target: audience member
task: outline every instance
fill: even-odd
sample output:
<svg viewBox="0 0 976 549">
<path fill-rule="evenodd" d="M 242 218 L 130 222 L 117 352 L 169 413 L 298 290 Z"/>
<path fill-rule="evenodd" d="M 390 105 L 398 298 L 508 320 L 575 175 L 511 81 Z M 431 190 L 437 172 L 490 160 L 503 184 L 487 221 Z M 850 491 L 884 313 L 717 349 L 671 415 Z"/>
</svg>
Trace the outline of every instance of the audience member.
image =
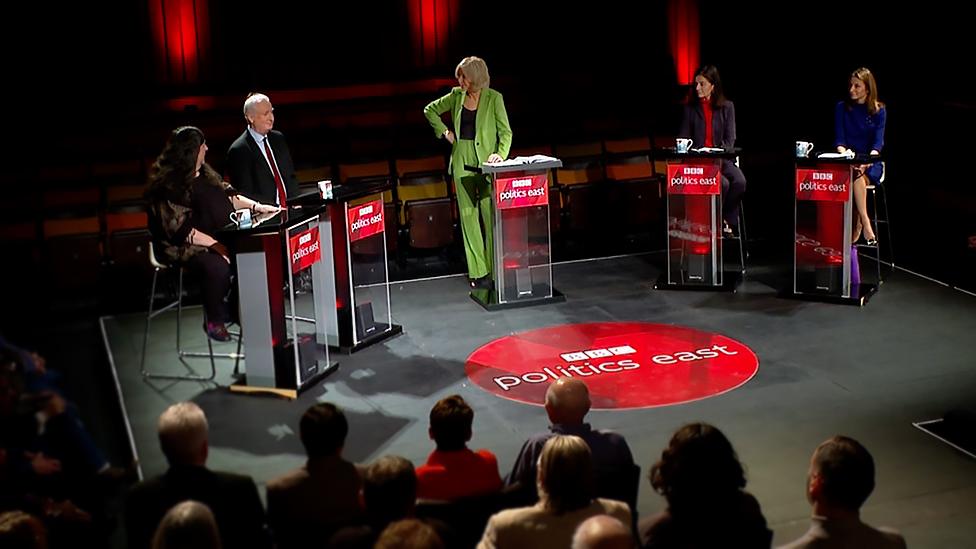
<svg viewBox="0 0 976 549">
<path fill-rule="evenodd" d="M 620 493 L 632 491 L 619 486 L 627 477 L 627 473 L 634 465 L 631 451 L 625 439 L 619 434 L 609 431 L 592 429 L 589 423 L 583 422 L 591 406 L 589 392 L 582 380 L 575 378 L 559 378 L 548 387 L 545 399 L 545 409 L 551 424 L 548 432 L 535 434 L 522 445 L 506 483 L 521 494 L 520 500 L 527 504 L 536 501 L 536 468 L 543 446 L 554 435 L 573 435 L 582 438 L 591 449 L 596 481 L 596 492 L 598 496 L 624 499 Z M 637 486 L 631 489 L 635 494 Z"/>
<path fill-rule="evenodd" d="M 147 548 L 159 522 L 172 506 L 186 500 L 194 500 L 207 505 L 215 517 L 223 546 L 230 548 L 265 548 L 271 546 L 265 523 L 265 516 L 255 483 L 250 477 L 233 473 L 212 471 L 205 466 L 209 451 L 207 419 L 202 409 L 193 402 L 180 402 L 169 407 L 161 415 L 158 422 L 158 434 L 162 450 L 169 464 L 167 472 L 133 487 L 128 496 L 125 508 L 125 519 L 129 549 Z"/>
<path fill-rule="evenodd" d="M 452 395 L 437 402 L 430 412 L 429 437 L 436 442 L 436 449 L 430 454 L 426 463 L 417 469 L 417 495 L 419 499 L 450 500 L 495 492 L 499 490 L 502 484 L 495 455 L 486 449 L 472 451 L 466 447 L 472 436 L 473 410 L 460 395 Z"/>
<path fill-rule="evenodd" d="M 361 477 L 355 465 L 342 458 L 342 451 L 348 431 L 348 423 L 342 411 L 331 403 L 318 403 L 307 409 L 300 421 L 300 436 L 308 458 L 305 465 L 267 483 L 268 521 L 279 549 L 302 546 L 315 537 L 326 539 L 339 528 L 362 518 L 363 510 L 359 496 L 362 485 Z"/>
<path fill-rule="evenodd" d="M 807 479 L 807 497 L 813 507 L 812 527 L 801 537 L 781 549 L 824 549 L 858 547 L 884 549 L 906 548 L 906 543 L 902 536 L 894 530 L 886 528 L 877 529 L 861 521 L 860 509 L 873 491 L 875 484 L 875 466 L 871 454 L 856 440 L 843 436 L 834 436 L 819 445 L 812 456 Z"/>
<path fill-rule="evenodd" d="M 421 521 L 416 519 L 404 519 L 392 523 L 384 529 L 376 543 L 373 549 L 443 549 L 444 545 L 435 529 Z"/>
<path fill-rule="evenodd" d="M 491 517 L 478 547 L 486 549 L 531 547 L 536 548 L 565 548 L 570 547 L 576 526 L 594 515 L 608 514 L 626 524 L 631 524 L 631 515 L 627 505 L 623 502 L 594 498 L 595 488 L 593 464 L 590 448 L 582 438 L 570 435 L 555 435 L 544 444 L 538 466 L 537 483 L 540 500 L 535 506 L 504 510 Z"/>
<path fill-rule="evenodd" d="M 572 549 L 632 549 L 636 546 L 632 530 L 617 519 L 607 515 L 597 515 L 586 520 L 577 528 L 573 538 Z"/>
<path fill-rule="evenodd" d="M 672 437 L 669 444 L 651 470 L 649 476 L 652 488 L 667 499 L 667 508 L 659 514 L 642 519 L 638 528 L 644 548 L 729 547 L 769 549 L 772 536 L 756 498 L 744 491 L 746 481 L 743 469 L 730 442 L 719 429 L 704 423 L 693 423 L 681 427 Z"/>
<path fill-rule="evenodd" d="M 155 532 L 152 542 L 152 549 L 221 549 L 220 537 L 214 515 L 206 505 L 196 501 L 188 500 L 175 505 L 164 515 Z"/>
</svg>

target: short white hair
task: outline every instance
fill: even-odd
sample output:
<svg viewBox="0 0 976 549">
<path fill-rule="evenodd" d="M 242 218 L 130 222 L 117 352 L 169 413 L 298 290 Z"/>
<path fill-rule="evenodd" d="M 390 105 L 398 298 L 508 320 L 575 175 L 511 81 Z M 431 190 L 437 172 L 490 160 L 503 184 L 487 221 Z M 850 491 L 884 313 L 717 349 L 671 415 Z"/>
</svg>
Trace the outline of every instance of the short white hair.
<svg viewBox="0 0 976 549">
<path fill-rule="evenodd" d="M 185 464 L 194 464 L 208 441 L 208 422 L 202 409 L 196 404 L 192 402 L 180 402 L 170 406 L 160 416 L 158 422 L 158 432 L 161 448 L 170 465 Z"/>
<path fill-rule="evenodd" d="M 266 102 L 270 103 L 270 99 L 267 95 L 260 93 L 253 93 L 246 98 L 243 109 L 245 117 L 249 114 L 253 112 L 255 108 L 259 103 Z"/>
</svg>

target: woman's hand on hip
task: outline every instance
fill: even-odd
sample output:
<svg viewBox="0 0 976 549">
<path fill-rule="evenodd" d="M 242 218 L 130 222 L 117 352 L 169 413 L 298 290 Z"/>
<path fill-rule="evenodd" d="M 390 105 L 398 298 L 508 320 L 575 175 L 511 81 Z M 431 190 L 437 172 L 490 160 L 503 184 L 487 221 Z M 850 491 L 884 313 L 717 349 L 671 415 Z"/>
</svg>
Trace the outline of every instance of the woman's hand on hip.
<svg viewBox="0 0 976 549">
<path fill-rule="evenodd" d="M 449 143 L 453 145 L 455 142 L 455 137 L 453 133 L 450 129 L 444 131 L 444 137 Z"/>
</svg>

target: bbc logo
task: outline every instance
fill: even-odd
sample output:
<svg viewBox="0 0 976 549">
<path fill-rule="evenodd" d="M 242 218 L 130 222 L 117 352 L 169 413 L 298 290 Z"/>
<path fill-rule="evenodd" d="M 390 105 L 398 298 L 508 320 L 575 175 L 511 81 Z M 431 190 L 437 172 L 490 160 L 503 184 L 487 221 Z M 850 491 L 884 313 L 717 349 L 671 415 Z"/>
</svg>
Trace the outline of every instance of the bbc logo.
<svg viewBox="0 0 976 549">
<path fill-rule="evenodd" d="M 602 358 L 621 355 L 633 354 L 637 352 L 634 348 L 628 345 L 624 345 L 602 349 L 595 349 L 562 354 L 560 356 L 564 361 L 568 362 L 585 361 L 589 359 Z"/>
</svg>

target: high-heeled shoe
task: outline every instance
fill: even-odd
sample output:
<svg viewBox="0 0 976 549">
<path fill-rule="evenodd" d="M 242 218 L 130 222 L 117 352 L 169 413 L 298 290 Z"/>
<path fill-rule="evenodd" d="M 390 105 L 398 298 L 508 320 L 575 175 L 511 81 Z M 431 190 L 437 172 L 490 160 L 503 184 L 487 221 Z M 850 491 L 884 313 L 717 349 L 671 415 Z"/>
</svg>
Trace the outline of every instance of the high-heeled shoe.
<svg viewBox="0 0 976 549">
<path fill-rule="evenodd" d="M 231 340 L 231 336 L 228 331 L 224 323 L 219 323 L 205 322 L 204 329 L 207 335 L 212 339 L 219 342 L 227 342 Z"/>
</svg>

